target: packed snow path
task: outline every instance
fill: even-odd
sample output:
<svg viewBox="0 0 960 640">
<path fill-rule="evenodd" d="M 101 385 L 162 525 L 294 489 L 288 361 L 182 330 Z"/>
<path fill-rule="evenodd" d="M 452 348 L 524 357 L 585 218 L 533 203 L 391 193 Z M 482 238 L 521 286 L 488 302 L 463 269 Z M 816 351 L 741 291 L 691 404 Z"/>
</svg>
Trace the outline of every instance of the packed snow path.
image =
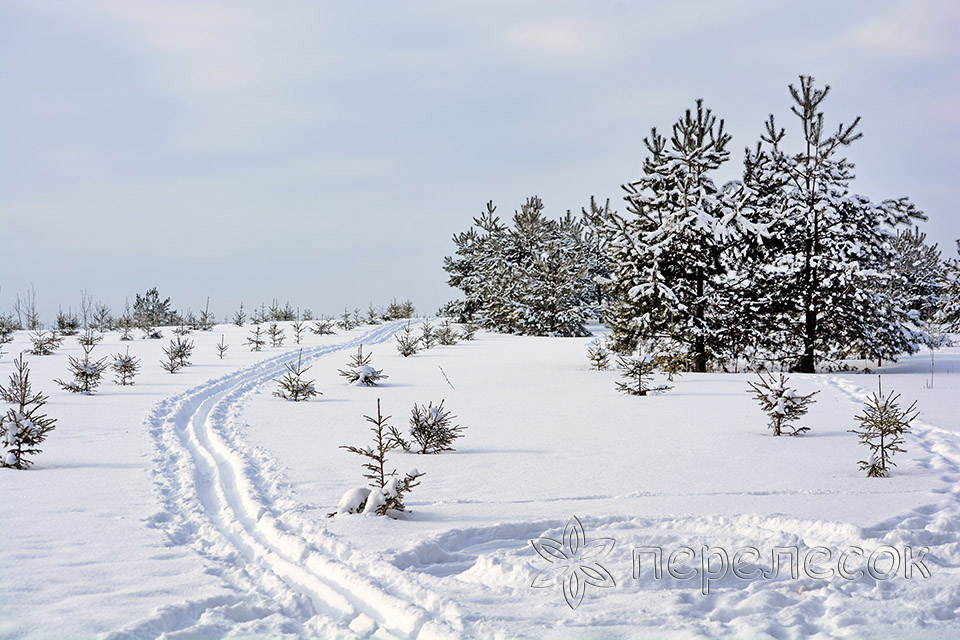
<svg viewBox="0 0 960 640">
<path fill-rule="evenodd" d="M 146 421 L 158 446 L 156 479 L 162 498 L 162 509 L 153 522 L 166 531 L 172 543 L 190 545 L 210 561 L 210 569 L 235 589 L 237 596 L 213 598 L 162 609 L 155 616 L 110 636 L 115 638 L 223 634 L 225 630 L 274 633 L 281 627 L 287 633 L 345 637 L 356 635 L 405 638 L 454 636 L 461 624 L 452 605 L 404 578 L 396 569 L 355 552 L 327 532 L 303 531 L 279 505 L 276 475 L 263 469 L 270 464 L 262 453 L 249 449 L 237 436 L 237 419 L 244 400 L 259 388 L 277 379 L 297 351 L 270 358 L 159 402 Z M 401 323 L 395 322 L 382 325 L 337 344 L 302 349 L 305 362 L 331 353 L 384 342 L 394 335 Z"/>
</svg>

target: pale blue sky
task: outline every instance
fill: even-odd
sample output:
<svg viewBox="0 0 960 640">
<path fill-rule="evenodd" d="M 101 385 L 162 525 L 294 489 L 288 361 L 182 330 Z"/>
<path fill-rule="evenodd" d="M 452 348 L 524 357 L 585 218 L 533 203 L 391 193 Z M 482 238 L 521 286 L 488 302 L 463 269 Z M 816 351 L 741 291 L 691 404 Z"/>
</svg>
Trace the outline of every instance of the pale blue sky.
<svg viewBox="0 0 960 640">
<path fill-rule="evenodd" d="M 464 229 L 490 198 L 506 217 L 529 195 L 539 194 L 553 215 L 582 207 L 593 193 L 622 209 L 620 184 L 637 177 L 643 156 L 642 139 L 652 125 L 666 127 L 700 96 L 727 122 L 735 152 L 723 178 L 738 178 L 743 147 L 754 144 L 769 111 L 792 129 L 786 86 L 802 72 L 834 87 L 825 105 L 829 126 L 861 114 L 864 137 L 848 153 L 857 166 L 855 190 L 876 200 L 908 194 L 931 218 L 925 230 L 944 247 L 960 234 L 960 2 L 937 2 L 457 2 L 184 2 L 0 0 L 0 312 L 11 310 L 15 294 L 35 285 L 39 305 L 49 320 L 58 305 L 77 307 L 82 289 L 116 307 L 154 285 L 179 308 L 200 308 L 208 294 L 219 315 L 275 297 L 324 313 L 405 296 L 429 312 L 453 296 L 441 267 L 453 233 Z"/>
</svg>

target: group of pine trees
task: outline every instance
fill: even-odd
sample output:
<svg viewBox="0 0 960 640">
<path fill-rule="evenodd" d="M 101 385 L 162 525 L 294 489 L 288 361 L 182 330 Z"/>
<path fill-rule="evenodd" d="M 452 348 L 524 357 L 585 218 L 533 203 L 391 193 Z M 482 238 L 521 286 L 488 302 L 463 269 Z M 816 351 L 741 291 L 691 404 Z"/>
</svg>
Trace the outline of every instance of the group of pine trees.
<svg viewBox="0 0 960 640">
<path fill-rule="evenodd" d="M 960 330 L 960 267 L 955 259 L 945 259 L 914 225 L 926 217 L 905 197 L 877 202 L 851 191 L 854 165 L 842 155 L 859 137 L 858 120 L 829 129 L 822 108 L 830 87 L 817 88 L 812 77 L 801 76 L 799 86 L 789 85 L 800 144 L 792 146 L 771 114 L 755 147 L 746 149 L 742 179 L 717 184 L 717 171 L 730 160 L 730 137 L 723 124 L 700 99 L 663 134 L 654 127 L 643 141 L 646 152 L 641 176 L 625 185 L 625 213 L 592 204 L 579 221 L 569 213 L 558 222 L 544 218 L 539 198 L 529 198 L 508 227 L 495 216 L 492 203 L 468 231 L 454 236 L 455 255 L 444 260 L 450 284 L 464 292 L 455 307 L 462 317 L 494 331 L 525 334 L 579 336 L 592 316 L 600 317 L 612 331 L 610 347 L 620 354 L 634 353 L 643 343 L 656 343 L 655 353 L 670 353 L 693 372 L 736 365 L 738 361 L 811 373 L 819 364 L 849 357 L 885 359 L 943 344 L 947 332 Z"/>
</svg>

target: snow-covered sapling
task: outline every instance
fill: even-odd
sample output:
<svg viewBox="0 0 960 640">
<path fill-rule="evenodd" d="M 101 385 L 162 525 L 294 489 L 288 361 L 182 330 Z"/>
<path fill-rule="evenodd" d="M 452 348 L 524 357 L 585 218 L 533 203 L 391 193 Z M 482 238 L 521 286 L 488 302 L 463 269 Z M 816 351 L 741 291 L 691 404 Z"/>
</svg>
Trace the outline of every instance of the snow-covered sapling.
<svg viewBox="0 0 960 640">
<path fill-rule="evenodd" d="M 425 320 L 421 326 L 421 330 L 420 341 L 424 349 L 430 349 L 436 342 L 436 334 L 432 325 L 429 320 Z"/>
<path fill-rule="evenodd" d="M 209 309 L 209 296 L 206 300 L 206 304 L 204 309 L 200 315 L 197 324 L 198 329 L 202 331 L 211 331 L 217 322 L 215 316 Z"/>
<path fill-rule="evenodd" d="M 358 455 L 364 459 L 362 466 L 365 472 L 362 476 L 368 480 L 370 489 L 364 488 L 350 490 L 341 498 L 337 511 L 328 515 L 330 516 L 359 513 L 382 515 L 405 511 L 404 496 L 419 484 L 419 479 L 424 475 L 415 469 L 405 474 L 402 479 L 398 477 L 395 470 L 387 472 L 386 459 L 389 452 L 397 446 L 388 435 L 389 426 L 387 422 L 390 416 L 383 416 L 381 410 L 379 398 L 377 417 L 363 416 L 372 425 L 371 430 L 374 436 L 373 446 L 362 447 L 346 446 L 340 447 Z"/>
<path fill-rule="evenodd" d="M 382 314 L 370 303 L 368 307 L 367 314 L 366 319 L 365 317 L 366 324 L 372 325 L 376 325 L 380 324 L 380 319 Z"/>
<path fill-rule="evenodd" d="M 75 313 L 70 310 L 64 312 L 61 308 L 56 315 L 55 330 L 60 334 L 66 336 L 76 335 L 79 331 L 81 324 L 80 320 Z"/>
<path fill-rule="evenodd" d="M 124 354 L 117 353 L 113 356 L 114 360 L 111 366 L 115 376 L 115 383 L 119 385 L 126 386 L 134 384 L 133 380 L 139 371 L 140 367 L 140 359 L 129 355 L 129 346 Z"/>
<path fill-rule="evenodd" d="M 84 352 L 83 358 L 79 359 L 73 356 L 69 356 L 69 368 L 75 379 L 67 383 L 58 379 L 54 381 L 65 390 L 70 392 L 90 395 L 94 394 L 108 365 L 105 357 L 98 360 L 92 360 L 90 356 L 96 344 L 99 340 L 99 335 L 96 340 L 81 340 L 81 345 Z M 93 336 L 92 332 L 88 330 L 85 336 Z"/>
<path fill-rule="evenodd" d="M 337 327 L 343 330 L 350 330 L 357 326 L 353 324 L 353 320 L 351 315 L 349 311 L 345 308 L 343 313 L 337 323 Z"/>
<path fill-rule="evenodd" d="M 820 391 L 815 391 L 806 395 L 802 395 L 786 384 L 789 378 L 779 373 L 779 379 L 769 372 L 766 377 L 760 372 L 759 383 L 747 382 L 753 390 L 762 410 L 769 416 L 769 425 L 775 437 L 785 434 L 794 436 L 809 430 L 807 426 L 793 427 L 791 423 L 807 413 L 809 405 L 816 401 L 811 398 Z"/>
<path fill-rule="evenodd" d="M 608 369 L 611 354 L 606 345 L 605 341 L 601 338 L 596 338 L 587 344 L 587 355 L 592 367 L 598 371 Z"/>
<path fill-rule="evenodd" d="M 311 367 L 302 365 L 302 349 L 300 349 L 296 363 L 290 362 L 284 364 L 288 372 L 278 380 L 279 389 L 274 391 L 273 395 L 280 398 L 296 402 L 303 401 L 315 396 L 319 393 L 314 386 L 314 380 L 306 380 L 303 376 Z"/>
<path fill-rule="evenodd" d="M 297 345 L 301 344 L 303 334 L 306 330 L 307 327 L 306 322 L 301 316 L 298 307 L 296 319 L 292 322 L 291 327 L 294 334 L 294 340 Z"/>
<path fill-rule="evenodd" d="M 333 320 L 327 319 L 322 319 L 314 321 L 314 325 L 310 330 L 316 335 L 333 335 L 334 333 L 333 328 L 334 324 Z"/>
<path fill-rule="evenodd" d="M 169 347 L 163 349 L 164 354 L 168 357 L 166 361 L 161 361 L 162 368 L 170 373 L 174 373 L 180 368 L 191 365 L 189 360 L 192 354 L 194 347 L 194 343 L 188 340 L 184 341 L 179 334 L 176 338 L 171 340 Z"/>
<path fill-rule="evenodd" d="M 63 337 L 58 334 L 55 330 L 47 331 L 38 329 L 33 332 L 29 338 L 33 347 L 27 352 L 32 355 L 44 356 L 53 354 L 61 345 L 63 341 Z"/>
<path fill-rule="evenodd" d="M 351 360 L 346 370 L 338 370 L 341 375 L 347 378 L 350 384 L 372 386 L 376 386 L 379 381 L 388 377 L 378 370 L 369 364 L 373 353 L 364 356 L 362 352 L 362 343 L 358 348 L 358 352 L 352 356 Z"/>
<path fill-rule="evenodd" d="M 636 354 L 631 356 L 619 356 L 617 363 L 618 367 L 621 371 L 621 377 L 625 378 L 627 382 L 617 382 L 616 386 L 618 391 L 632 395 L 645 396 L 653 392 L 664 392 L 673 388 L 666 385 L 653 386 L 649 384 L 654 368 L 653 360 L 650 354 L 642 353 L 638 350 Z"/>
<path fill-rule="evenodd" d="M 243 303 L 241 303 L 238 311 L 234 313 L 233 320 L 233 324 L 238 327 L 243 327 L 246 320 L 246 315 L 244 311 Z"/>
<path fill-rule="evenodd" d="M 27 469 L 32 463 L 29 457 L 41 452 L 39 446 L 54 427 L 55 420 L 39 412 L 49 398 L 41 393 L 32 391 L 29 376 L 29 370 L 21 355 L 14 362 L 14 371 L 7 386 L 0 385 L 0 395 L 8 402 L 15 405 L 0 416 L 0 466 L 19 469 Z"/>
<path fill-rule="evenodd" d="M 271 346 L 276 347 L 282 346 L 285 337 L 284 330 L 280 328 L 276 322 L 271 322 L 267 330 L 267 333 L 271 341 Z"/>
<path fill-rule="evenodd" d="M 259 324 L 256 324 L 254 329 L 250 331 L 251 335 L 246 340 L 246 344 L 251 345 L 251 351 L 258 352 L 266 345 L 266 341 L 263 338 L 263 333 Z"/>
<path fill-rule="evenodd" d="M 655 341 L 651 348 L 654 364 L 662 371 L 667 374 L 668 381 L 673 381 L 675 376 L 686 370 L 689 364 L 687 353 L 680 342 L 672 336 L 661 340 Z"/>
<path fill-rule="evenodd" d="M 418 453 L 425 454 L 431 453 L 435 454 L 444 451 L 453 451 L 452 444 L 455 440 L 461 437 L 465 427 L 453 423 L 454 417 L 450 411 L 444 410 L 443 401 L 436 407 L 432 407 L 432 402 L 425 407 L 421 405 L 414 404 L 410 421 L 410 434 L 419 447 Z M 401 447 L 404 442 L 400 441 Z"/>
<path fill-rule="evenodd" d="M 412 335 L 412 327 L 409 321 L 401 333 L 396 334 L 397 346 L 397 350 L 402 356 L 407 357 L 416 354 L 419 350 L 419 345 L 420 339 Z"/>
<path fill-rule="evenodd" d="M 894 453 L 907 451 L 903 448 L 903 434 L 910 429 L 911 423 L 917 416 L 916 401 L 905 409 L 901 409 L 897 402 L 901 395 L 892 392 L 884 397 L 881 385 L 877 393 L 872 394 L 866 401 L 862 414 L 854 417 L 860 423 L 861 429 L 848 430 L 858 435 L 860 442 L 868 447 L 870 451 L 869 460 L 859 460 L 860 471 L 866 471 L 868 477 L 887 477 L 890 467 L 897 466 L 891 459 Z"/>
<path fill-rule="evenodd" d="M 225 343 L 225 337 L 223 333 L 221 336 L 221 340 L 215 345 L 218 353 L 219 359 L 223 359 L 227 350 L 229 349 L 229 345 Z"/>
<path fill-rule="evenodd" d="M 457 343 L 457 336 L 454 330 L 452 322 L 449 318 L 445 318 L 436 329 L 435 336 L 439 344 L 447 346 L 454 345 Z"/>
<path fill-rule="evenodd" d="M 474 339 L 477 328 L 476 324 L 472 321 L 468 321 L 461 326 L 460 331 L 460 339 L 464 341 L 470 341 Z"/>
<path fill-rule="evenodd" d="M 102 333 L 111 330 L 114 326 L 115 322 L 110 309 L 105 303 L 98 302 L 95 307 L 90 326 Z"/>
</svg>

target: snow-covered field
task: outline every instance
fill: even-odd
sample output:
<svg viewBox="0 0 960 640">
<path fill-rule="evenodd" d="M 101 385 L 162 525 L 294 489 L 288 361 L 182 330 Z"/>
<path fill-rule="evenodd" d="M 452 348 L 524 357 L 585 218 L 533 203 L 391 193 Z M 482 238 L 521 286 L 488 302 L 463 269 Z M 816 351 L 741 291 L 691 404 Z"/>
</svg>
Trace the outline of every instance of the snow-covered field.
<svg viewBox="0 0 960 640">
<path fill-rule="evenodd" d="M 132 388 L 105 382 L 93 397 L 66 394 L 51 381 L 67 376 L 67 356 L 81 353 L 73 338 L 52 357 L 27 356 L 35 386 L 52 396 L 46 411 L 59 420 L 32 470 L 0 472 L 0 637 L 62 638 L 333 637 L 542 637 L 953 638 L 960 627 L 960 348 L 938 351 L 932 389 L 928 353 L 881 368 L 884 386 L 918 402 L 920 415 L 890 479 L 865 479 L 856 464 L 865 455 L 852 430 L 866 392 L 876 388 L 877 376 L 858 373 L 793 375 L 800 391 L 821 391 L 804 422 L 812 431 L 798 438 L 772 438 L 742 374 L 685 374 L 666 395 L 637 398 L 615 392 L 616 371 L 590 371 L 583 340 L 478 334 L 474 341 L 439 347 L 402 359 L 392 337 L 404 324 L 395 322 L 322 337 L 306 335 L 303 356 L 322 395 L 308 402 L 286 402 L 271 395 L 285 363 L 296 357 L 297 346 L 288 344 L 253 354 L 242 344 L 250 329 L 225 326 L 188 336 L 197 344 L 192 366 L 172 376 L 158 366 L 167 339 L 124 343 L 110 333 L 93 355 L 129 350 L 145 367 Z M 339 446 L 371 444 L 366 414 L 375 414 L 378 397 L 392 424 L 405 431 L 413 403 L 444 402 L 466 429 L 454 452 L 435 455 L 392 452 L 389 467 L 426 473 L 407 500 L 408 513 L 400 520 L 360 515 L 327 518 L 345 491 L 365 484 L 358 457 Z M 580 607 L 570 609 L 559 587 L 533 588 L 530 583 L 547 564 L 529 542 L 536 537 L 560 538 L 573 515 L 582 523 L 587 542 L 612 537 L 616 546 L 601 562 L 617 584 L 607 589 L 588 586 Z M 376 388 L 349 386 L 337 372 L 360 343 L 389 378 Z M 742 578 L 721 562 L 752 546 L 769 577 Z M 856 574 L 884 544 L 899 553 L 896 576 L 888 558 L 858 577 L 838 575 L 837 558 L 851 548 L 844 568 Z M 677 557 L 671 568 L 697 572 L 705 555 L 713 580 L 673 578 L 667 557 L 684 546 L 696 555 Z M 5 384 L 15 355 L 29 343 L 20 332 L 0 360 L 0 378 Z M 655 577 L 653 555 L 637 548 L 662 548 L 662 576 Z M 222 361 L 213 347 L 223 333 L 231 347 Z M 789 555 L 780 548 L 797 549 L 798 577 L 791 577 Z M 773 576 L 771 554 L 781 559 Z"/>
</svg>

